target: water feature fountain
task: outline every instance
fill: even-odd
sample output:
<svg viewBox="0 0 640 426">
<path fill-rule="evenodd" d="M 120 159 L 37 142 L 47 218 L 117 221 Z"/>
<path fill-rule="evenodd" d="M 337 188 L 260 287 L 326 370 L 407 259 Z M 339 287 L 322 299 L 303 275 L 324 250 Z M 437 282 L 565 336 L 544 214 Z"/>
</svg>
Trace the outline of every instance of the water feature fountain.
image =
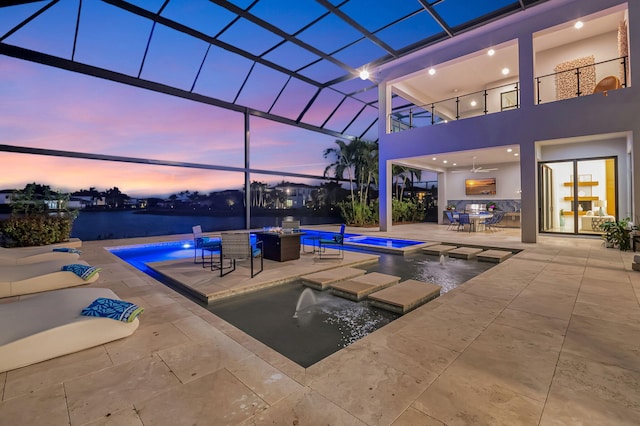
<svg viewBox="0 0 640 426">
<path fill-rule="evenodd" d="M 292 318 L 298 318 L 298 313 L 303 310 L 318 303 L 313 292 L 310 288 L 305 288 L 302 292 L 299 297 L 297 302 L 295 312 Z"/>
</svg>

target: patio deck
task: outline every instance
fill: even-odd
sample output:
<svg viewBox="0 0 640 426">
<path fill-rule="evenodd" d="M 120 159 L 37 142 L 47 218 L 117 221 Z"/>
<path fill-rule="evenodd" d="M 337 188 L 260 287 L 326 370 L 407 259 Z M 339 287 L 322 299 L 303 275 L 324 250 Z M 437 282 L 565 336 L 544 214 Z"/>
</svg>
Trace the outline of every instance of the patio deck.
<svg viewBox="0 0 640 426">
<path fill-rule="evenodd" d="M 70 355 L 0 374 L 0 418 L 5 424 L 72 425 L 280 424 L 385 425 L 435 424 L 638 424 L 640 393 L 640 273 L 630 270 L 634 253 L 602 248 L 600 239 L 541 237 L 536 245 L 519 243 L 519 230 L 506 230 L 494 233 L 462 233 L 446 231 L 446 225 L 420 224 L 395 226 L 392 232 L 349 228 L 350 232 L 410 239 L 420 235 L 427 241 L 525 249 L 493 268 L 318 363 L 304 369 L 225 322 L 208 311 L 108 253 L 103 247 L 166 240 L 159 238 L 84 242 L 82 260 L 104 268 L 99 281 L 90 286 L 110 288 L 123 298 L 146 307 L 139 328 L 131 337 Z"/>
</svg>

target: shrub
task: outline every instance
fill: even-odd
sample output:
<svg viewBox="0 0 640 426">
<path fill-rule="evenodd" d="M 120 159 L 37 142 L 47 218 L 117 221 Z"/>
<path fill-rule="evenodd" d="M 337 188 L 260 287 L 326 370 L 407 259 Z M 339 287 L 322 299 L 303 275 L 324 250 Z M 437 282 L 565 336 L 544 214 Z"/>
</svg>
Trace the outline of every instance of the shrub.
<svg viewBox="0 0 640 426">
<path fill-rule="evenodd" d="M 402 200 L 392 199 L 392 221 L 397 223 L 402 222 L 419 222 L 424 221 L 425 211 L 421 203 L 410 200 Z"/>
<path fill-rule="evenodd" d="M 0 231 L 4 237 L 3 245 L 6 247 L 14 247 L 37 246 L 63 242 L 69 240 L 73 221 L 73 217 L 65 216 L 31 215 L 27 216 L 13 216 L 0 223 Z"/>
<path fill-rule="evenodd" d="M 351 203 L 350 201 L 344 201 L 337 204 L 344 222 L 349 225 L 354 226 L 362 226 L 377 224 L 377 211 L 375 206 L 371 206 L 358 202 Z"/>
</svg>

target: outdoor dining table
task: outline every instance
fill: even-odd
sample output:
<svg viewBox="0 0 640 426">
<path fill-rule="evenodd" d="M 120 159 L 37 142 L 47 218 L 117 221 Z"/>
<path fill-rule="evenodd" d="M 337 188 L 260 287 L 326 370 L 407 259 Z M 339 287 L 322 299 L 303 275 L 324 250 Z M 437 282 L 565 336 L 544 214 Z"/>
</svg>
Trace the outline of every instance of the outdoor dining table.
<svg viewBox="0 0 640 426">
<path fill-rule="evenodd" d="M 485 231 L 485 226 L 481 223 L 490 218 L 493 217 L 493 213 L 489 212 L 482 212 L 478 213 L 469 213 L 469 218 L 472 223 L 472 231 L 474 232 Z M 454 219 L 459 220 L 459 212 L 454 212 L 453 215 Z"/>
</svg>

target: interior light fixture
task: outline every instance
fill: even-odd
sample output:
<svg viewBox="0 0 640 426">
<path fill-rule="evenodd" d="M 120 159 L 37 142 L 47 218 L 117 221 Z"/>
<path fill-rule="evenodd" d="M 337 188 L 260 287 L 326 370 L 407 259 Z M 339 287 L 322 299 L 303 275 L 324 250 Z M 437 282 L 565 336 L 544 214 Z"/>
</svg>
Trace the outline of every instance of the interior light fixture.
<svg viewBox="0 0 640 426">
<path fill-rule="evenodd" d="M 509 152 L 509 153 L 513 151 L 510 147 L 509 149 L 508 147 L 507 152 Z"/>
<path fill-rule="evenodd" d="M 515 155 L 516 157 L 520 155 L 518 153 L 514 153 L 514 157 Z"/>
<path fill-rule="evenodd" d="M 453 166 L 457 166 L 457 163 L 452 163 Z"/>
<path fill-rule="evenodd" d="M 446 164 L 449 162 L 447 160 L 443 160 L 443 163 Z"/>
<path fill-rule="evenodd" d="M 509 68 L 505 67 L 506 68 L 503 68 L 501 72 L 502 72 L 503 75 L 508 75 L 510 71 Z"/>
<path fill-rule="evenodd" d="M 488 56 L 493 56 L 495 54 L 495 50 L 493 49 L 489 49 L 487 52 Z"/>
<path fill-rule="evenodd" d="M 432 159 L 434 162 L 437 158 L 438 157 L 432 157 Z"/>
<path fill-rule="evenodd" d="M 368 79 L 370 75 L 368 71 L 366 70 L 362 70 L 359 75 L 360 79 L 365 80 L 367 80 Z"/>
<path fill-rule="evenodd" d="M 471 106 L 474 107 L 478 104 L 477 103 L 475 100 L 472 100 L 470 103 Z"/>
<path fill-rule="evenodd" d="M 436 70 L 434 68 L 430 68 L 428 71 L 429 75 L 433 75 L 432 76 L 436 74 Z"/>
<path fill-rule="evenodd" d="M 585 24 L 581 21 L 577 21 L 574 25 L 575 30 L 576 29 L 579 29 L 583 27 L 584 25 Z"/>
</svg>

